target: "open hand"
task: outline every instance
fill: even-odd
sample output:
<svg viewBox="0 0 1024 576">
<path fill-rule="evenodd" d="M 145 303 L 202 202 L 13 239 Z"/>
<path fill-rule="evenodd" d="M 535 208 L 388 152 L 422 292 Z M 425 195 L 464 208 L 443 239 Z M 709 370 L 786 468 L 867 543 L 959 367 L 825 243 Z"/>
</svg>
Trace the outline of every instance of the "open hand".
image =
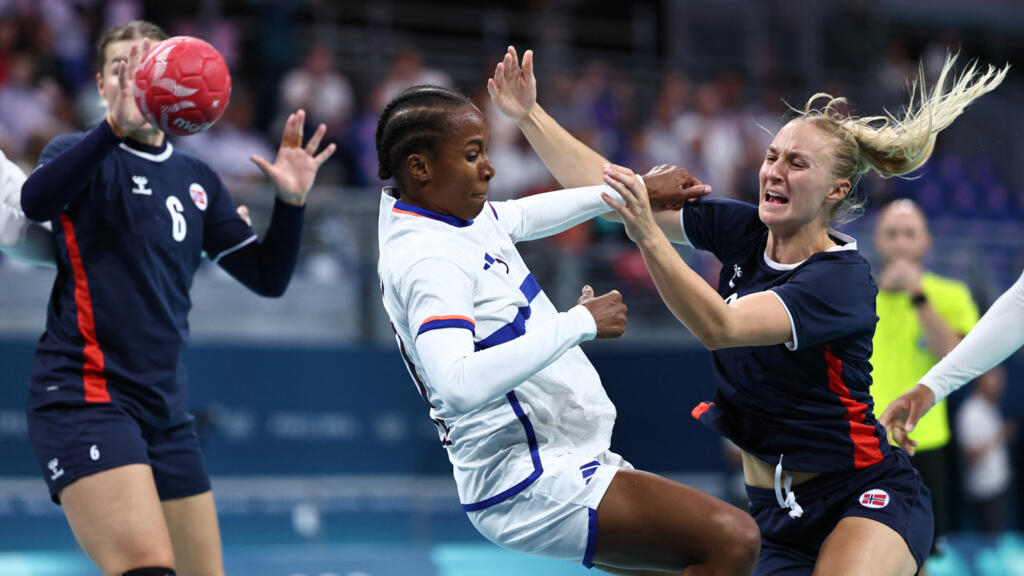
<svg viewBox="0 0 1024 576">
<path fill-rule="evenodd" d="M 915 428 L 917 423 L 935 403 L 935 395 L 929 388 L 921 384 L 917 384 L 914 388 L 892 401 L 880 417 L 879 421 L 886 429 L 894 441 L 912 456 L 918 443 L 909 437 L 909 433 Z"/>
<path fill-rule="evenodd" d="M 306 145 L 302 148 L 303 128 L 306 113 L 302 108 L 289 115 L 284 128 L 282 139 L 275 162 L 271 164 L 265 159 L 257 155 L 251 156 L 251 160 L 262 170 L 275 186 L 278 198 L 284 202 L 299 206 L 304 205 L 306 197 L 314 181 L 319 167 L 336 151 L 336 146 L 333 142 L 317 154 L 322 139 L 326 131 L 326 126 L 321 123 Z"/>
<path fill-rule="evenodd" d="M 604 181 L 617 191 L 622 197 L 622 203 L 616 200 L 606 193 L 602 193 L 602 200 L 617 212 L 625 225 L 628 237 L 635 243 L 639 244 L 654 237 L 661 232 L 654 218 L 644 181 L 630 169 L 614 165 L 606 165 L 604 171 Z"/>
<path fill-rule="evenodd" d="M 509 46 L 503 60 L 497 64 L 493 77 L 488 80 L 487 88 L 493 102 L 505 116 L 518 122 L 525 116 L 536 102 L 537 93 L 535 76 L 533 70 L 533 50 L 527 50 L 524 54 L 521 67 L 514 46 Z"/>
<path fill-rule="evenodd" d="M 108 101 L 108 121 L 117 135 L 123 137 L 135 131 L 147 121 L 136 105 L 134 95 L 136 75 L 142 58 L 150 50 L 151 42 L 150 38 L 144 38 L 141 43 L 133 43 L 130 48 L 128 58 L 115 67 L 114 72 L 118 78 L 118 90 L 112 93 Z"/>
</svg>

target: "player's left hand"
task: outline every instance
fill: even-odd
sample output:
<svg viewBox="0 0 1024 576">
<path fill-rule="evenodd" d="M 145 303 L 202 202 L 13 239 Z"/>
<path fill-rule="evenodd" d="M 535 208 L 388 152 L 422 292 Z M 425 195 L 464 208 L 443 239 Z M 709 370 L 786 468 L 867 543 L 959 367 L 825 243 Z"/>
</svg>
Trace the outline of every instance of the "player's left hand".
<svg viewBox="0 0 1024 576">
<path fill-rule="evenodd" d="M 680 210 L 684 203 L 693 201 L 710 193 L 712 188 L 689 173 L 686 169 L 675 166 L 662 164 L 654 167 L 642 177 L 648 193 L 652 209 L 656 211 L 665 210 Z"/>
<path fill-rule="evenodd" d="M 336 151 L 336 145 L 332 143 L 316 154 L 326 130 L 326 126 L 321 123 L 304 148 L 302 147 L 303 129 L 306 113 L 302 108 L 289 115 L 284 128 L 282 139 L 275 162 L 271 164 L 265 159 L 257 155 L 251 156 L 251 160 L 262 170 L 275 186 L 278 198 L 286 203 L 301 206 L 305 204 L 306 197 L 314 181 L 319 167 Z"/>
<path fill-rule="evenodd" d="M 929 388 L 921 384 L 917 384 L 914 388 L 892 401 L 880 417 L 879 421 L 886 429 L 894 441 L 912 456 L 915 452 L 918 443 L 909 437 L 910 432 L 915 428 L 918 422 L 935 403 L 935 395 Z"/>
<path fill-rule="evenodd" d="M 660 233 L 659 229 L 653 215 L 646 187 L 643 180 L 630 169 L 614 165 L 604 165 L 604 181 L 622 195 L 623 202 L 618 202 L 606 193 L 602 193 L 602 199 L 619 214 L 625 226 L 629 238 L 638 245 Z"/>
</svg>

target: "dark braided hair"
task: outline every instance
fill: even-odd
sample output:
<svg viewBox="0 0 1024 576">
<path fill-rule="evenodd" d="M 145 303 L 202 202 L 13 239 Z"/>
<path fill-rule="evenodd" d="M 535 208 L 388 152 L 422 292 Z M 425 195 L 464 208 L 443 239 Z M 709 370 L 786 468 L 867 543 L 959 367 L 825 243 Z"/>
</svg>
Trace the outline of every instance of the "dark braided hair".
<svg viewBox="0 0 1024 576">
<path fill-rule="evenodd" d="M 449 129 L 448 112 L 459 107 L 473 104 L 465 95 L 447 88 L 429 85 L 413 86 L 402 92 L 387 104 L 378 121 L 375 140 L 378 158 L 378 175 L 383 181 L 395 177 L 401 172 L 403 162 L 410 154 L 422 152 L 433 154 L 441 140 L 447 136 Z"/>
</svg>

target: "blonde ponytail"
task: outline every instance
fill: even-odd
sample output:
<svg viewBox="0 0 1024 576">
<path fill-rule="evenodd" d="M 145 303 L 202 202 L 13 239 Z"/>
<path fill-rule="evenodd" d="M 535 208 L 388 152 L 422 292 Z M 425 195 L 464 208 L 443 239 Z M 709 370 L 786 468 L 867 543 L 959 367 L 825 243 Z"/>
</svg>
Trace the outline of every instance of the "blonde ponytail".
<svg viewBox="0 0 1024 576">
<path fill-rule="evenodd" d="M 948 55 L 933 90 L 929 93 L 926 89 L 923 70 L 911 89 L 911 98 L 901 118 L 887 112 L 885 116 L 853 117 L 839 111 L 839 107 L 847 101 L 822 93 L 816 94 L 809 99 L 804 109 L 793 122 L 807 122 L 835 136 L 840 143 L 836 146 L 833 172 L 837 178 L 850 179 L 851 187 L 846 197 L 836 205 L 832 217 L 833 222 L 842 223 L 855 219 L 862 212 L 866 197 L 857 190 L 860 177 L 871 169 L 883 177 L 906 175 L 922 166 L 932 154 L 937 134 L 951 124 L 974 100 L 996 88 L 1008 73 L 1009 64 L 999 70 L 989 64 L 982 74 L 974 61 L 945 89 L 953 70 L 956 54 Z M 826 100 L 823 107 L 814 106 L 820 100 Z"/>
</svg>

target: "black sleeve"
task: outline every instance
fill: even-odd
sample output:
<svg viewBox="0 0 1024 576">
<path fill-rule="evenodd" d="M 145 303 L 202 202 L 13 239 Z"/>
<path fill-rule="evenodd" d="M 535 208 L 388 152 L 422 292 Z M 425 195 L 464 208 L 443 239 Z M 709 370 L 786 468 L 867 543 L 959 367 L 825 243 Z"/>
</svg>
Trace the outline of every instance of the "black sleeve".
<svg viewBox="0 0 1024 576">
<path fill-rule="evenodd" d="M 747 250 L 752 235 L 763 233 L 764 224 L 760 222 L 757 207 L 747 203 L 731 199 L 713 198 L 702 198 L 695 202 L 684 204 L 682 221 L 684 234 L 689 244 L 696 249 L 712 252 L 721 262 L 728 261 L 737 250 Z"/>
<path fill-rule="evenodd" d="M 43 151 L 38 165 L 22 187 L 21 196 L 22 211 L 29 219 L 42 222 L 52 220 L 85 189 L 105 157 L 113 151 L 122 141 L 113 131 L 107 122 L 103 122 L 87 134 L 63 135 L 50 142 Z"/>
<path fill-rule="evenodd" d="M 278 199 L 275 203 L 270 225 L 261 242 L 252 237 L 244 241 L 239 245 L 222 251 L 214 260 L 240 282 L 261 296 L 276 297 L 283 295 L 292 276 L 298 258 L 304 214 L 304 207 L 295 206 L 285 203 Z"/>
</svg>

